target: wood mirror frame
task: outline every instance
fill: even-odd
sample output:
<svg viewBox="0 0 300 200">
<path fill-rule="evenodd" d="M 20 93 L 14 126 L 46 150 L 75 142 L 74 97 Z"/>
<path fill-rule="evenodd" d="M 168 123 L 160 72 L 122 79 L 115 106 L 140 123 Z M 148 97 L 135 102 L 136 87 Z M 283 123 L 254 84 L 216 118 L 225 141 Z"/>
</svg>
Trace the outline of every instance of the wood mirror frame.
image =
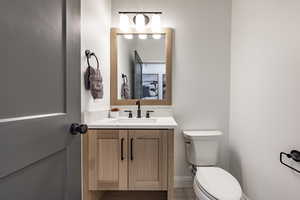
<svg viewBox="0 0 300 200">
<path fill-rule="evenodd" d="M 152 34 L 154 33 L 145 31 L 144 33 L 132 31 L 124 33 L 117 28 L 111 28 L 110 49 L 110 60 L 111 64 L 110 73 L 110 99 L 111 105 L 135 105 L 136 101 L 140 100 L 142 105 L 172 105 L 172 38 L 173 30 L 170 28 L 164 28 L 159 34 L 165 34 L 165 44 L 166 66 L 166 99 L 156 100 L 132 99 L 118 99 L 118 76 L 117 78 L 118 72 L 117 59 L 118 57 L 117 52 L 117 36 L 127 34 Z"/>
</svg>

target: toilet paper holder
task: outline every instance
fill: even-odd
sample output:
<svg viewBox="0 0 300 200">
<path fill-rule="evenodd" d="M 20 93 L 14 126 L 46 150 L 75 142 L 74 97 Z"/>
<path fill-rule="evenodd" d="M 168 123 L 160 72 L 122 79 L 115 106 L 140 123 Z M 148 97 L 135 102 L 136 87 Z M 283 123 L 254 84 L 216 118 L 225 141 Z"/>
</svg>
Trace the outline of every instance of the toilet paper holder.
<svg viewBox="0 0 300 200">
<path fill-rule="evenodd" d="M 296 150 L 292 150 L 289 154 L 284 152 L 281 152 L 280 155 L 280 160 L 281 164 L 285 165 L 287 167 L 299 173 L 300 173 L 300 170 L 296 169 L 293 167 L 283 162 L 283 156 L 287 156 L 286 157 L 293 160 L 298 163 L 300 162 L 300 152 Z"/>
</svg>

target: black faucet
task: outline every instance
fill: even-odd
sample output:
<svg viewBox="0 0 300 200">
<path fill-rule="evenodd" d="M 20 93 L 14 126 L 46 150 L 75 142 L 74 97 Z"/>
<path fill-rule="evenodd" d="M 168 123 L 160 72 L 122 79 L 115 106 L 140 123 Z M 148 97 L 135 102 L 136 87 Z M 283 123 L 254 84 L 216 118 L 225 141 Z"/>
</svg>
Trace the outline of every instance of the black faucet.
<svg viewBox="0 0 300 200">
<path fill-rule="evenodd" d="M 136 101 L 136 105 L 138 106 L 137 113 L 137 118 L 141 118 L 141 103 L 138 99 L 138 101 Z"/>
</svg>

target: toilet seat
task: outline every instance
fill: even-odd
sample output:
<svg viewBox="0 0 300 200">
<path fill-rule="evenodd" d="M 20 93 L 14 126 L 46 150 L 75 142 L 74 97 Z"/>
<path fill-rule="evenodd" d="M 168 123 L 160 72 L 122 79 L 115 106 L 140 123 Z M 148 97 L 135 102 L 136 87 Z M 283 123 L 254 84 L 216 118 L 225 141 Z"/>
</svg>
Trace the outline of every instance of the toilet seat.
<svg viewBox="0 0 300 200">
<path fill-rule="evenodd" d="M 217 200 L 216 198 L 212 196 L 207 192 L 200 186 L 196 183 L 196 179 L 194 180 L 194 184 L 193 186 L 194 192 L 197 198 L 197 200 Z"/>
<path fill-rule="evenodd" d="M 242 195 L 242 191 L 240 185 L 236 179 L 230 174 L 226 171 L 220 168 L 216 167 L 198 167 L 197 170 L 196 177 L 195 175 L 194 188 L 195 188 L 199 189 L 208 199 L 217 200 L 240 200 Z"/>
</svg>

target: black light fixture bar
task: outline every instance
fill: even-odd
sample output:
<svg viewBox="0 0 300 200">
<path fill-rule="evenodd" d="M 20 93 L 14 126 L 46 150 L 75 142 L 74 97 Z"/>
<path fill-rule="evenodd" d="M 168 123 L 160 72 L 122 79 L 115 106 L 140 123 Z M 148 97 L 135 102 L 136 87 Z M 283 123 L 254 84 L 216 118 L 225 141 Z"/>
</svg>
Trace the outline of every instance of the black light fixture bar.
<svg viewBox="0 0 300 200">
<path fill-rule="evenodd" d="M 162 12 L 154 12 L 156 11 L 152 12 L 127 12 L 129 11 L 124 12 L 122 11 L 117 12 L 120 14 L 162 14 Z"/>
</svg>

